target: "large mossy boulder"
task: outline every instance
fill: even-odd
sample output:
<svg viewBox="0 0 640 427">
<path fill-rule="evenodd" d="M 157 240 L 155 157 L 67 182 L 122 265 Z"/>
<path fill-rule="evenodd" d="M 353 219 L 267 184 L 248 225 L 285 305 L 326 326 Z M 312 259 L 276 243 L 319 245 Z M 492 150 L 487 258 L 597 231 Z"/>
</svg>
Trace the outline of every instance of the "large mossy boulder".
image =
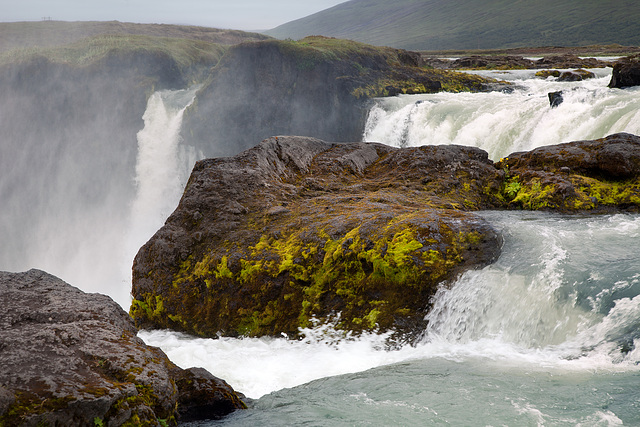
<svg viewBox="0 0 640 427">
<path fill-rule="evenodd" d="M 338 327 L 349 331 L 390 330 L 411 334 L 423 331 L 429 302 L 439 284 L 468 269 L 486 265 L 498 257 L 501 237 L 479 216 L 464 211 L 497 207 L 502 174 L 480 149 L 457 146 L 430 146 L 400 149 L 373 143 L 342 144 L 301 137 L 273 137 L 234 157 L 203 160 L 195 166 L 179 206 L 166 223 L 137 254 L 133 270 L 133 302 L 130 312 L 139 327 L 177 329 L 203 336 L 278 336 L 283 333 L 295 336 L 315 318 L 322 321 L 338 320 Z"/>
<path fill-rule="evenodd" d="M 528 152 L 513 153 L 495 165 L 506 173 L 501 193 L 508 208 L 518 208 L 536 210 L 551 210 L 570 213 L 592 211 L 599 212 L 640 211 L 640 137 L 624 133 L 619 133 L 595 140 L 577 141 L 561 144 L 541 147 Z"/>
<path fill-rule="evenodd" d="M 107 295 L 87 294 L 42 271 L 32 270 L 24 273 L 0 272 L 0 303 L 3 308 L 0 312 L 0 426 L 32 425 L 66 426 L 175 425 L 177 421 L 219 417 L 245 406 L 230 386 L 201 369 L 182 370 L 171 362 L 160 349 L 148 346 L 136 336 L 137 331 L 131 318 Z"/>
<path fill-rule="evenodd" d="M 614 64 L 613 68 L 611 81 L 608 86 L 611 88 L 620 88 L 636 86 L 640 85 L 640 55 L 634 55 L 620 59 Z"/>
</svg>

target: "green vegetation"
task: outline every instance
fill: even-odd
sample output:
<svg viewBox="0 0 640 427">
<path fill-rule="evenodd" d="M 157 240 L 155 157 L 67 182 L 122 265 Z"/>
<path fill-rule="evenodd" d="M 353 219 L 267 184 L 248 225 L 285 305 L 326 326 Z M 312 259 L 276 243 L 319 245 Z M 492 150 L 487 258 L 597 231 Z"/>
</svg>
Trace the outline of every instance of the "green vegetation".
<svg viewBox="0 0 640 427">
<path fill-rule="evenodd" d="M 388 96 L 400 93 L 406 94 L 433 93 L 441 91 L 459 92 L 466 91 L 480 91 L 490 80 L 479 76 L 445 70 L 438 70 L 420 67 L 410 59 L 410 54 L 392 48 L 378 47 L 348 40 L 317 36 L 310 36 L 298 41 L 288 40 L 263 42 L 263 44 L 271 44 L 277 47 L 283 55 L 294 58 L 297 69 L 304 71 L 310 71 L 322 64 L 328 64 L 340 74 L 338 78 L 352 82 L 351 94 L 357 98 L 368 98 Z"/>
<path fill-rule="evenodd" d="M 606 2 L 598 0 L 584 0 L 578 3 L 572 0 L 542 0 L 534 2 L 507 2 L 500 0 L 461 0 L 454 5 L 446 0 L 402 0 L 391 2 L 384 0 L 357 0 L 344 3 L 311 16 L 287 23 L 264 33 L 276 37 L 297 39 L 314 34 L 343 38 L 373 44 L 416 50 L 475 49 L 504 48 L 526 46 L 579 46 L 617 43 L 629 45 L 640 45 L 640 9 L 632 2 L 625 0 Z"/>
<path fill-rule="evenodd" d="M 173 59 L 180 69 L 186 69 L 192 66 L 217 63 L 225 51 L 225 47 L 212 43 L 192 40 L 154 37 L 133 35 L 104 35 L 88 38 L 69 45 L 50 48 L 24 48 L 11 50 L 0 54 L 0 64 L 22 62 L 35 57 L 43 57 L 54 63 L 61 63 L 79 66 L 85 66 L 96 62 L 111 54 L 125 55 L 130 54 L 140 54 L 163 55 Z"/>
<path fill-rule="evenodd" d="M 231 45 L 247 41 L 254 41 L 267 39 L 270 37 L 255 33 L 249 33 L 241 31 L 191 26 L 156 24 L 146 24 L 126 23 L 114 21 L 104 22 L 93 21 L 87 22 L 41 21 L 43 22 L 6 22 L 0 23 L 0 52 L 6 51 L 18 48 L 39 47 L 54 47 L 73 43 L 89 37 L 109 35 L 120 35 L 124 36 L 133 35 L 182 39 L 226 45 Z"/>
</svg>

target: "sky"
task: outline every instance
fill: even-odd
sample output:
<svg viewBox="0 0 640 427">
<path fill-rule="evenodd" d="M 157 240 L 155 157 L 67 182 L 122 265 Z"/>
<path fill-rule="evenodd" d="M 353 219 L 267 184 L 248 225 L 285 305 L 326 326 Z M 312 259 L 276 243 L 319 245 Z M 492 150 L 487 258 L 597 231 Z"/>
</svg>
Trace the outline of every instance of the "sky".
<svg viewBox="0 0 640 427">
<path fill-rule="evenodd" d="M 205 26 L 226 29 L 253 30 L 266 30 L 296 19 L 304 17 L 344 2 L 346 0 L 0 0 L 0 22 L 31 21 L 39 21 L 44 18 L 65 21 L 108 21 L 115 20 L 123 22 L 178 24 Z"/>
</svg>

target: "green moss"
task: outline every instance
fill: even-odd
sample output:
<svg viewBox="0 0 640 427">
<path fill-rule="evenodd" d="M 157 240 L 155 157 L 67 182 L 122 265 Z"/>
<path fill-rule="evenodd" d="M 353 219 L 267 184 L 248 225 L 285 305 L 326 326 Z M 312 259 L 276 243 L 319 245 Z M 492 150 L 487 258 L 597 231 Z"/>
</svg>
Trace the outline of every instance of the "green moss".
<svg viewBox="0 0 640 427">
<path fill-rule="evenodd" d="M 26 416 L 34 417 L 33 422 L 38 419 L 35 416 L 67 408 L 70 403 L 77 399 L 72 396 L 57 397 L 51 396 L 47 397 L 30 393 L 29 392 L 17 391 L 14 396 L 15 400 L 4 412 L 0 417 L 0 426 L 5 426 L 22 425 Z M 40 419 L 39 424 L 45 423 L 44 419 Z"/>
<path fill-rule="evenodd" d="M 640 180 L 631 180 L 620 182 L 599 180 L 587 177 L 574 177 L 573 182 L 576 187 L 578 196 L 575 201 L 575 207 L 578 209 L 592 209 L 598 205 L 607 206 L 635 206 L 640 207 Z"/>
</svg>

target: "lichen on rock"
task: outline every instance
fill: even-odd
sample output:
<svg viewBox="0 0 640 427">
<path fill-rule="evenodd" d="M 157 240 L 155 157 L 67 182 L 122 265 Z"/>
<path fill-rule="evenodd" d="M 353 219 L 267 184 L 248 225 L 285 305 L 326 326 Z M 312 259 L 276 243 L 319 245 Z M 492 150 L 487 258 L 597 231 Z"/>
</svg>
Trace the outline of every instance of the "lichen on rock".
<svg viewBox="0 0 640 427">
<path fill-rule="evenodd" d="M 491 207 L 497 198 L 485 190 L 501 176 L 483 151 L 467 147 L 423 147 L 400 149 L 373 143 L 340 144 L 299 137 L 274 137 L 235 157 L 204 160 L 196 165 L 179 206 L 161 230 L 139 251 L 134 264 L 133 304 L 130 312 L 140 327 L 176 328 L 200 335 L 294 336 L 314 318 L 325 322 L 340 313 L 339 327 L 354 332 L 391 329 L 407 334 L 418 333 L 424 326 L 424 316 L 437 286 L 468 268 L 483 266 L 495 259 L 500 249 L 501 238 L 483 219 L 465 210 Z"/>
</svg>

